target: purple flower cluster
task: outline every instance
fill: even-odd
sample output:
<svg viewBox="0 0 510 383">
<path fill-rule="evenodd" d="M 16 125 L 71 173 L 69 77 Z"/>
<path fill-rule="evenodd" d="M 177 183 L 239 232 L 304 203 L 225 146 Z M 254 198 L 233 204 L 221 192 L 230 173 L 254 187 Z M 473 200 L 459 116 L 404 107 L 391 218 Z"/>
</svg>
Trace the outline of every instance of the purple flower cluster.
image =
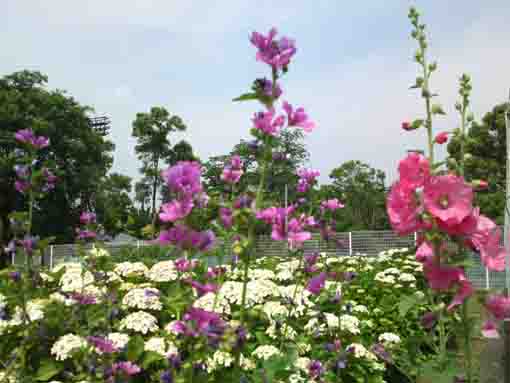
<svg viewBox="0 0 510 383">
<path fill-rule="evenodd" d="M 119 351 L 117 347 L 116 348 L 112 341 L 108 339 L 103 337 L 93 336 L 89 336 L 87 339 L 90 344 L 102 353 L 106 354 L 110 354 Z"/>
<path fill-rule="evenodd" d="M 176 246 L 183 250 L 188 250 L 209 251 L 213 246 L 216 239 L 214 232 L 207 230 L 202 232 L 198 232 L 183 225 L 179 224 L 169 229 L 161 232 L 158 239 L 159 243 L 164 245 L 169 244 Z"/>
<path fill-rule="evenodd" d="M 255 91 L 261 94 L 265 97 L 270 97 L 274 99 L 278 99 L 281 95 L 283 93 L 278 83 L 277 82 L 273 90 L 273 83 L 272 81 L 265 78 L 261 78 L 263 79 L 259 79 L 255 80 Z"/>
<path fill-rule="evenodd" d="M 255 128 L 260 131 L 267 135 L 272 136 L 278 135 L 281 129 L 285 123 L 285 116 L 281 115 L 275 118 L 276 111 L 272 108 L 267 111 L 255 113 L 255 114 L 252 120 Z"/>
<path fill-rule="evenodd" d="M 300 193 L 304 193 L 308 191 L 313 185 L 316 181 L 316 180 L 320 175 L 320 171 L 311 169 L 310 169 L 303 168 L 298 170 L 299 182 L 298 180 L 297 191 Z"/>
<path fill-rule="evenodd" d="M 283 104 L 283 108 L 287 114 L 288 126 L 293 126 L 302 128 L 305 132 L 310 133 L 313 131 L 316 125 L 313 121 L 310 120 L 308 116 L 305 112 L 303 107 L 299 107 L 294 110 L 292 106 L 286 100 Z"/>
<path fill-rule="evenodd" d="M 227 183 L 234 184 L 238 183 L 243 173 L 242 166 L 242 161 L 238 155 L 234 155 L 231 159 L 230 164 L 226 166 L 223 170 L 221 177 L 222 180 Z"/>
<path fill-rule="evenodd" d="M 256 59 L 265 63 L 271 66 L 273 70 L 286 69 L 289 64 L 292 57 L 296 52 L 296 49 L 294 41 L 286 37 L 282 37 L 278 40 L 274 40 L 277 34 L 276 28 L 272 28 L 269 32 L 267 36 L 257 32 L 253 32 L 250 39 L 251 43 L 259 50 L 256 55 Z"/>
<path fill-rule="evenodd" d="M 41 149 L 49 146 L 49 138 L 42 136 L 36 136 L 31 129 L 23 129 L 15 132 L 15 138 L 20 142 L 28 145 L 36 149 Z"/>
<path fill-rule="evenodd" d="M 218 314 L 198 308 L 190 308 L 183 317 L 183 320 L 173 322 L 172 329 L 176 334 L 181 334 L 188 337 L 196 337 L 203 336 L 207 337 L 210 343 L 216 344 L 224 333 L 227 326 Z"/>
</svg>

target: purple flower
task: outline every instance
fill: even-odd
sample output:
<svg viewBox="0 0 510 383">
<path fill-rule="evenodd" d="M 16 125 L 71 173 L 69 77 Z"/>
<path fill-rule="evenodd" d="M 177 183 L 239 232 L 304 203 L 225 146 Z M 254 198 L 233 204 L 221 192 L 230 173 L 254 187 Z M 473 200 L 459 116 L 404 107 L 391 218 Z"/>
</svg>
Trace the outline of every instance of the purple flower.
<svg viewBox="0 0 510 383">
<path fill-rule="evenodd" d="M 223 226 L 227 229 L 231 228 L 233 224 L 233 213 L 231 209 L 229 208 L 221 207 L 219 210 L 220 219 L 222 223 Z"/>
<path fill-rule="evenodd" d="M 281 96 L 282 92 L 282 90 L 279 85 L 278 82 L 275 86 L 273 91 L 273 83 L 272 81 L 265 78 L 262 78 L 260 79 L 255 80 L 255 91 L 262 94 L 263 96 L 268 97 L 272 97 L 273 99 L 277 99 Z"/>
<path fill-rule="evenodd" d="M 29 177 L 30 173 L 30 169 L 28 166 L 22 165 L 16 165 L 15 164 L 14 169 L 18 178 L 25 179 L 26 179 Z"/>
<path fill-rule="evenodd" d="M 21 244 L 27 254 L 32 254 L 33 252 L 37 247 L 39 241 L 39 237 L 30 237 L 28 236 L 18 242 Z"/>
<path fill-rule="evenodd" d="M 224 168 L 221 177 L 221 179 L 225 182 L 232 184 L 238 183 L 243 173 L 242 166 L 242 161 L 238 155 L 234 155 L 231 159 L 231 163 Z"/>
<path fill-rule="evenodd" d="M 312 185 L 316 182 L 316 178 L 320 176 L 320 172 L 318 170 L 308 169 L 303 168 L 298 170 L 298 176 L 300 177 L 298 181 L 297 190 L 300 193 L 304 193 L 308 191 Z"/>
<path fill-rule="evenodd" d="M 209 250 L 213 247 L 216 238 L 213 232 L 209 230 L 202 232 L 197 232 L 183 225 L 177 225 L 167 230 L 160 233 L 158 240 L 159 243 L 164 245 L 171 244 L 180 248 L 183 250 L 195 249 L 204 252 Z"/>
<path fill-rule="evenodd" d="M 386 351 L 383 345 L 379 343 L 377 343 L 372 346 L 371 351 L 382 360 L 386 362 L 387 363 L 392 363 L 392 359 L 390 353 Z"/>
<path fill-rule="evenodd" d="M 196 290 L 199 297 L 206 294 L 210 292 L 215 292 L 218 290 L 218 286 L 214 284 L 210 283 L 203 284 L 197 281 L 193 280 L 186 280 L 185 282 L 189 283 L 192 287 Z"/>
<path fill-rule="evenodd" d="M 94 336 L 89 336 L 87 339 L 89 343 L 90 343 L 98 350 L 102 353 L 106 354 L 110 354 L 118 351 L 118 350 L 115 346 L 112 341 L 106 338 Z"/>
<path fill-rule="evenodd" d="M 162 372 L 160 376 L 160 382 L 163 383 L 172 383 L 174 382 L 173 375 L 171 371 L 167 370 L 167 371 Z"/>
<path fill-rule="evenodd" d="M 78 292 L 74 292 L 72 293 L 71 294 L 71 298 L 79 304 L 82 305 L 87 305 L 96 304 L 97 300 L 94 296 L 80 293 Z"/>
<path fill-rule="evenodd" d="M 322 271 L 319 275 L 314 277 L 310 279 L 307 286 L 307 290 L 311 293 L 315 295 L 321 294 L 320 293 L 320 291 L 324 288 L 326 279 L 327 279 L 327 273 L 323 272 Z"/>
<path fill-rule="evenodd" d="M 182 273 L 189 271 L 196 267 L 198 265 L 198 261 L 194 260 L 189 260 L 185 258 L 178 258 L 174 263 L 175 266 L 178 271 Z"/>
<path fill-rule="evenodd" d="M 336 199 L 332 199 L 326 200 L 321 202 L 321 209 L 323 213 L 327 210 L 331 211 L 335 211 L 336 210 L 344 207 L 344 206 L 339 200 L 335 198 Z"/>
<path fill-rule="evenodd" d="M 280 115 L 273 120 L 275 116 L 275 111 L 273 107 L 266 112 L 259 112 L 255 114 L 252 120 L 255 128 L 260 131 L 266 134 L 271 136 L 275 136 L 279 133 L 285 122 L 285 117 L 282 115 Z"/>
<path fill-rule="evenodd" d="M 96 222 L 96 216 L 94 213 L 90 212 L 82 212 L 80 216 L 80 223 L 84 225 L 93 224 Z"/>
<path fill-rule="evenodd" d="M 312 360 L 314 361 L 311 361 L 308 367 L 309 376 L 314 379 L 319 377 L 324 373 L 324 369 L 321 362 L 317 360 Z"/>
<path fill-rule="evenodd" d="M 18 192 L 23 193 L 27 192 L 30 188 L 31 184 L 27 181 L 21 180 L 16 180 L 15 183 L 15 188 Z"/>
<path fill-rule="evenodd" d="M 112 369 L 112 375 L 114 375 L 120 372 L 124 373 L 125 375 L 130 376 L 135 375 L 141 372 L 141 368 L 137 365 L 129 361 L 121 361 L 123 362 L 118 362 L 113 364 Z"/>
<path fill-rule="evenodd" d="M 77 233 L 77 239 L 80 240 L 93 240 L 96 238 L 97 234 L 95 231 L 89 230 L 79 230 L 78 228 Z"/>
<path fill-rule="evenodd" d="M 233 206 L 236 210 L 237 209 L 249 208 L 252 202 L 252 199 L 247 195 L 241 195 L 241 196 L 237 198 L 234 202 Z"/>
<path fill-rule="evenodd" d="M 49 138 L 42 136 L 35 136 L 34 132 L 30 129 L 23 129 L 15 132 L 15 137 L 19 142 L 27 144 L 32 146 L 37 149 L 41 149 L 45 147 L 49 146 Z"/>
<path fill-rule="evenodd" d="M 9 277 L 13 282 L 17 282 L 21 280 L 21 273 L 18 271 L 13 271 L 9 273 Z"/>
<path fill-rule="evenodd" d="M 288 120 L 288 125 L 291 126 L 301 127 L 304 131 L 308 133 L 312 132 L 315 127 L 315 123 L 309 119 L 308 115 L 305 113 L 304 108 L 300 107 L 295 110 L 293 108 L 286 100 L 283 104 L 283 109 L 286 111 Z"/>
<path fill-rule="evenodd" d="M 284 69 L 288 66 L 292 57 L 296 52 L 295 42 L 287 37 L 283 37 L 278 40 L 274 40 L 277 34 L 276 28 L 272 28 L 269 32 L 267 36 L 257 32 L 253 32 L 250 39 L 251 43 L 258 49 L 256 56 L 257 61 L 261 61 L 269 65 L 275 70 Z"/>
<path fill-rule="evenodd" d="M 421 324 L 424 328 L 428 330 L 432 329 L 435 325 L 437 321 L 438 317 L 436 313 L 432 312 L 426 312 L 421 318 Z"/>
<path fill-rule="evenodd" d="M 226 325 L 217 313 L 212 312 L 197 308 L 192 307 L 185 314 L 182 321 L 175 321 L 172 326 L 172 330 L 176 333 L 191 337 L 206 336 L 211 341 L 216 342 L 223 335 Z"/>
<path fill-rule="evenodd" d="M 202 192 L 202 187 L 200 178 L 201 176 L 201 167 L 199 163 L 195 161 L 180 161 L 175 165 L 160 173 L 171 191 L 177 194 L 181 197 L 193 197 L 194 195 Z"/>
<path fill-rule="evenodd" d="M 183 200 L 176 200 L 166 203 L 161 206 L 161 212 L 159 213 L 159 217 L 162 222 L 174 222 L 178 220 L 182 219 L 189 215 L 194 205 L 193 204 L 192 200 L 188 198 L 184 198 Z"/>
</svg>

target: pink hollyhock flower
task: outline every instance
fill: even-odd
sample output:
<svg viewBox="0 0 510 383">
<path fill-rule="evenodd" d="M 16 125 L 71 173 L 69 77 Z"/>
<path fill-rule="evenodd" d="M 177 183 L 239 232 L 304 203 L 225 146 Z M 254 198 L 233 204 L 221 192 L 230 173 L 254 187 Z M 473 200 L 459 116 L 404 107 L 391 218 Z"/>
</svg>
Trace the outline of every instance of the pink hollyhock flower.
<svg viewBox="0 0 510 383">
<path fill-rule="evenodd" d="M 106 354 L 110 354 L 119 351 L 119 350 L 114 344 L 112 341 L 106 338 L 95 336 L 90 336 L 86 338 L 90 344 L 95 347 L 95 349 L 102 353 Z"/>
<path fill-rule="evenodd" d="M 283 108 L 287 114 L 288 124 L 290 126 L 294 126 L 301 127 L 306 133 L 311 133 L 316 126 L 314 122 L 310 120 L 307 114 L 305 113 L 304 108 L 300 107 L 295 110 L 293 108 L 288 102 L 284 101 L 283 104 Z"/>
<path fill-rule="evenodd" d="M 232 184 L 234 184 L 238 183 L 243 173 L 243 170 L 239 169 L 234 169 L 230 167 L 225 167 L 222 172 L 221 178 L 224 182 Z"/>
<path fill-rule="evenodd" d="M 270 136 L 275 136 L 279 133 L 285 122 L 285 117 L 282 115 L 280 115 L 273 120 L 276 111 L 272 108 L 266 112 L 259 112 L 255 114 L 252 120 L 255 128 Z"/>
<path fill-rule="evenodd" d="M 19 192 L 23 194 L 29 190 L 31 185 L 30 184 L 28 181 L 22 180 L 16 180 L 15 183 L 15 189 Z"/>
<path fill-rule="evenodd" d="M 292 218 L 288 223 L 288 232 L 287 237 L 290 248 L 293 249 L 300 248 L 303 244 L 307 240 L 311 239 L 311 233 L 303 230 L 304 222 L 300 219 Z"/>
<path fill-rule="evenodd" d="M 129 361 L 125 361 L 121 362 L 118 362 L 113 364 L 112 369 L 112 374 L 114 375 L 118 373 L 118 372 L 122 372 L 127 375 L 130 376 L 135 375 L 141 372 L 141 368 L 137 365 Z"/>
<path fill-rule="evenodd" d="M 425 241 L 424 240 L 418 248 L 416 254 L 416 259 L 418 262 L 425 263 L 432 262 L 434 258 L 434 253 L 433 248 L 429 242 Z"/>
<path fill-rule="evenodd" d="M 502 295 L 492 294 L 487 297 L 485 303 L 485 307 L 494 318 L 498 320 L 502 320 L 510 318 L 510 297 L 506 297 Z"/>
<path fill-rule="evenodd" d="M 189 271 L 193 269 L 198 266 L 199 262 L 196 260 L 189 260 L 183 257 L 176 260 L 175 260 L 174 264 L 177 270 L 182 273 Z"/>
<path fill-rule="evenodd" d="M 171 191 L 175 193 L 180 197 L 190 198 L 197 194 L 202 192 L 202 187 L 200 178 L 201 176 L 201 167 L 199 163 L 195 161 L 180 161 L 175 165 L 161 172 L 161 174 Z"/>
<path fill-rule="evenodd" d="M 34 132 L 30 129 L 23 129 L 15 132 L 15 137 L 18 141 L 32 146 L 37 149 L 41 149 L 45 147 L 49 146 L 49 138 L 42 136 L 35 136 Z"/>
<path fill-rule="evenodd" d="M 288 66 L 292 57 L 296 52 L 295 42 L 287 37 L 283 37 L 278 40 L 274 40 L 277 34 L 277 30 L 273 27 L 266 36 L 257 32 L 253 32 L 250 39 L 251 42 L 258 50 L 256 57 L 257 61 L 261 61 L 269 65 L 275 69 L 281 69 Z"/>
<path fill-rule="evenodd" d="M 343 208 L 344 206 L 339 200 L 335 198 L 335 199 L 326 200 L 321 202 L 321 210 L 327 210 L 334 211 L 338 209 Z"/>
<path fill-rule="evenodd" d="M 428 281 L 430 287 L 434 290 L 446 290 L 452 287 L 456 283 L 465 280 L 464 271 L 459 267 L 455 267 L 439 264 L 435 262 L 430 262 L 424 265 L 424 274 Z"/>
<path fill-rule="evenodd" d="M 219 208 L 219 213 L 220 219 L 224 227 L 228 229 L 232 227 L 233 223 L 233 213 L 231 209 L 223 207 Z"/>
<path fill-rule="evenodd" d="M 471 187 L 460 177 L 452 175 L 439 176 L 431 177 L 424 187 L 424 205 L 428 212 L 448 226 L 452 226 L 460 224 L 463 220 L 471 214 L 473 209 L 472 205 L 473 197 L 473 192 Z"/>
<path fill-rule="evenodd" d="M 435 136 L 434 141 L 438 144 L 443 144 L 447 142 L 448 138 L 448 132 L 441 132 Z"/>
<path fill-rule="evenodd" d="M 424 156 L 418 153 L 412 152 L 406 157 L 399 162 L 399 168 L 400 182 L 407 187 L 411 189 L 414 189 L 418 187 L 422 187 L 429 178 L 430 176 L 430 168 L 428 159 Z"/>
<path fill-rule="evenodd" d="M 327 279 L 327 273 L 323 272 L 322 271 L 319 275 L 314 277 L 310 279 L 307 286 L 307 290 L 311 293 L 315 295 L 321 294 L 320 293 L 320 291 L 324 288 L 326 279 Z"/>
<path fill-rule="evenodd" d="M 204 252 L 210 250 L 214 245 L 216 239 L 214 233 L 210 230 L 202 232 L 197 232 L 183 225 L 177 225 L 169 229 L 161 232 L 158 238 L 158 243 L 165 245 L 171 244 L 185 250 L 195 249 Z"/>
<path fill-rule="evenodd" d="M 97 235 L 95 231 L 89 230 L 81 230 L 77 229 L 77 239 L 82 240 L 91 240 L 95 239 Z"/>
<path fill-rule="evenodd" d="M 96 214 L 95 214 L 91 212 L 82 212 L 80 216 L 80 223 L 84 225 L 92 224 L 96 222 Z"/>
<path fill-rule="evenodd" d="M 449 311 L 453 310 L 456 306 L 460 305 L 469 297 L 473 294 L 474 290 L 471 283 L 467 279 L 463 279 L 460 283 L 458 290 L 449 306 L 447 308 L 448 312 Z"/>
<path fill-rule="evenodd" d="M 387 197 L 387 211 L 391 225 L 396 232 L 401 235 L 406 235 L 416 231 L 420 228 L 421 224 L 420 219 L 421 208 L 417 201 L 414 191 L 409 189 L 406 185 L 400 182 L 396 182 L 392 187 Z"/>
<path fill-rule="evenodd" d="M 488 320 L 483 323 L 481 330 L 482 334 L 485 338 L 493 339 L 497 339 L 500 337 L 496 323 L 491 320 Z"/>
<path fill-rule="evenodd" d="M 174 222 L 184 218 L 190 214 L 194 206 L 192 200 L 187 198 L 182 200 L 176 200 L 166 203 L 161 206 L 161 212 L 159 213 L 159 217 L 162 222 Z"/>
<path fill-rule="evenodd" d="M 210 283 L 203 284 L 197 281 L 193 280 L 187 280 L 184 282 L 188 283 L 196 290 L 199 297 L 204 295 L 210 292 L 214 292 L 218 291 L 219 287 L 220 286 Z"/>
<path fill-rule="evenodd" d="M 297 173 L 300 178 L 298 182 L 297 189 L 298 193 L 304 193 L 308 191 L 312 185 L 316 182 L 316 178 L 320 176 L 320 171 L 312 169 L 311 169 L 301 168 L 303 169 L 299 169 Z"/>
</svg>

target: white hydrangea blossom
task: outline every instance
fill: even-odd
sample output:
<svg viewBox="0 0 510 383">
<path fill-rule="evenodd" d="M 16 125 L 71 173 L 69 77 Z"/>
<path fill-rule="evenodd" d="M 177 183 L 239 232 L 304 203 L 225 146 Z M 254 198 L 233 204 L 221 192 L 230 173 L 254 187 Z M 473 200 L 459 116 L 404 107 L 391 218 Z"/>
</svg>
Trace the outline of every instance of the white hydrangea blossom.
<svg viewBox="0 0 510 383">
<path fill-rule="evenodd" d="M 306 357 L 301 357 L 297 358 L 294 364 L 294 365 L 297 369 L 302 371 L 304 372 L 308 372 L 308 368 L 311 362 L 310 358 Z"/>
<path fill-rule="evenodd" d="M 262 280 L 257 280 L 249 281 L 247 285 L 246 305 L 250 307 L 264 302 L 269 297 L 274 296 L 278 296 L 278 286 L 270 280 L 260 279 Z M 231 304 L 241 304 L 242 300 L 242 282 L 228 281 L 221 286 L 219 294 L 227 299 Z"/>
<path fill-rule="evenodd" d="M 359 334 L 360 332 L 359 326 L 360 322 L 358 318 L 354 316 L 346 314 L 340 316 L 340 326 L 341 330 L 346 331 L 354 335 Z"/>
<path fill-rule="evenodd" d="M 112 342 L 115 347 L 120 350 L 127 346 L 128 343 L 131 337 L 127 334 L 115 332 L 114 333 L 110 333 L 107 337 L 108 340 Z"/>
<path fill-rule="evenodd" d="M 120 324 L 120 330 L 126 329 L 145 334 L 159 330 L 158 329 L 157 318 L 150 314 L 146 312 L 142 311 L 137 311 L 123 318 Z"/>
<path fill-rule="evenodd" d="M 407 273 L 403 273 L 398 277 L 399 281 L 404 282 L 415 282 L 416 280 L 415 276 L 413 274 Z"/>
<path fill-rule="evenodd" d="M 330 313 L 324 313 L 325 319 L 326 317 L 326 322 L 329 329 L 334 329 L 339 327 L 340 322 L 338 316 L 334 314 Z"/>
<path fill-rule="evenodd" d="M 94 246 L 93 246 L 91 250 L 88 252 L 90 256 L 95 257 L 105 257 L 110 256 L 110 254 L 106 249 Z"/>
<path fill-rule="evenodd" d="M 299 259 L 295 259 L 293 260 L 279 263 L 276 267 L 277 272 L 278 271 L 288 271 L 292 273 L 299 269 L 301 263 Z"/>
<path fill-rule="evenodd" d="M 319 322 L 318 318 L 311 318 L 304 327 L 305 331 L 310 334 L 316 333 L 321 334 L 323 334 L 326 330 L 326 325 Z"/>
<path fill-rule="evenodd" d="M 173 261 L 170 260 L 166 261 L 162 261 L 157 263 L 153 265 L 146 275 L 149 280 L 156 282 L 167 282 L 172 281 L 178 279 L 178 272 Z"/>
<path fill-rule="evenodd" d="M 267 360 L 275 356 L 279 356 L 282 354 L 281 353 L 278 348 L 272 345 L 260 345 L 252 352 L 252 356 L 256 357 L 258 359 Z"/>
<path fill-rule="evenodd" d="M 396 281 L 394 276 L 389 274 L 385 274 L 384 272 L 380 272 L 375 275 L 374 280 L 382 283 L 389 284 L 395 284 Z"/>
<path fill-rule="evenodd" d="M 297 334 L 297 332 L 290 326 L 285 323 L 281 325 L 281 326 L 278 330 L 276 327 L 276 323 L 272 323 L 266 330 L 266 333 L 269 337 L 273 339 L 277 339 L 283 336 L 286 339 L 292 340 L 296 338 Z"/>
<path fill-rule="evenodd" d="M 295 346 L 297 346 L 298 354 L 300 355 L 304 355 L 309 352 L 311 351 L 311 345 L 307 343 L 299 343 Z"/>
<path fill-rule="evenodd" d="M 221 350 L 217 350 L 213 355 L 213 356 L 208 358 L 206 362 L 207 370 L 210 373 L 219 368 L 224 367 L 229 367 L 233 366 L 234 361 L 234 357 L 229 353 Z"/>
<path fill-rule="evenodd" d="M 122 305 L 132 308 L 137 308 L 143 310 L 162 310 L 162 304 L 159 298 L 160 292 L 157 288 L 136 288 L 129 291 L 124 297 L 122 301 Z"/>
<path fill-rule="evenodd" d="M 79 268 L 67 268 L 66 266 L 66 270 L 61 277 L 59 282 L 60 288 L 63 292 L 83 292 L 86 287 L 93 285 L 94 281 L 94 277 L 92 273 L 88 271 L 83 271 L 81 267 Z"/>
<path fill-rule="evenodd" d="M 67 359 L 71 357 L 73 352 L 75 352 L 82 348 L 86 347 L 87 343 L 85 339 L 81 337 L 74 334 L 68 334 L 59 338 L 53 345 L 51 349 L 51 354 L 55 356 L 56 360 L 62 361 Z"/>
<path fill-rule="evenodd" d="M 7 305 L 7 300 L 6 296 L 0 293 L 0 310 L 6 309 L 5 308 Z"/>
<path fill-rule="evenodd" d="M 282 282 L 290 281 L 294 279 L 294 275 L 292 271 L 288 270 L 283 270 L 279 272 L 276 275 L 275 279 L 279 281 L 284 281 Z"/>
<path fill-rule="evenodd" d="M 383 333 L 379 335 L 378 339 L 382 344 L 390 346 L 399 344 L 401 342 L 401 338 L 397 334 L 386 332 L 388 333 Z"/>
<path fill-rule="evenodd" d="M 360 358 L 366 359 L 372 361 L 376 361 L 377 357 L 370 351 L 365 348 L 366 347 L 361 344 L 357 343 L 353 343 L 346 347 L 346 351 L 352 353 L 352 356 L 353 354 L 355 358 L 362 359 Z"/>
<path fill-rule="evenodd" d="M 230 314 L 231 310 L 229 302 L 223 295 L 218 295 L 212 292 L 210 292 L 205 294 L 199 298 L 193 303 L 193 307 L 200 308 L 205 310 L 222 314 Z"/>
<path fill-rule="evenodd" d="M 328 290 L 335 290 L 336 293 L 341 294 L 342 292 L 342 283 L 337 281 L 330 281 L 326 280 L 325 285 L 325 289 Z"/>
<path fill-rule="evenodd" d="M 153 337 L 145 341 L 144 348 L 145 351 L 151 351 L 159 354 L 163 356 L 168 357 L 178 354 L 178 350 L 176 346 L 171 342 L 166 341 L 163 337 Z"/>
<path fill-rule="evenodd" d="M 357 313 L 368 313 L 368 308 L 366 306 L 362 305 L 357 305 L 352 308 L 352 312 Z"/>
<path fill-rule="evenodd" d="M 305 383 L 309 381 L 309 379 L 302 376 L 301 375 L 300 373 L 294 373 L 288 377 L 288 382 L 291 383 Z"/>
<path fill-rule="evenodd" d="M 123 277 L 136 276 L 142 276 L 146 274 L 149 270 L 145 264 L 141 262 L 122 262 L 115 265 L 114 272 L 115 272 Z"/>
<path fill-rule="evenodd" d="M 288 311 L 287 307 L 286 307 L 279 302 L 273 301 L 266 301 L 262 307 L 262 311 L 265 313 L 269 320 L 273 320 L 279 318 L 285 317 L 288 315 Z"/>
</svg>

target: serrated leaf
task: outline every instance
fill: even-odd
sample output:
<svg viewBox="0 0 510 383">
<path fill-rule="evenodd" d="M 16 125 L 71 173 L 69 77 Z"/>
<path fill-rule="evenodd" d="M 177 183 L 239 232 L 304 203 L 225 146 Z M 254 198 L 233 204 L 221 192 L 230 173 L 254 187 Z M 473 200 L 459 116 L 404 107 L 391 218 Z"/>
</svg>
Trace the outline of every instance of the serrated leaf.
<svg viewBox="0 0 510 383">
<path fill-rule="evenodd" d="M 63 367 L 52 360 L 46 360 L 41 363 L 41 364 L 37 372 L 35 377 L 36 381 L 46 381 L 50 379 L 56 375 L 61 371 Z"/>
<path fill-rule="evenodd" d="M 162 355 L 153 351 L 149 351 L 144 354 L 142 365 L 143 369 L 147 369 L 150 365 L 154 363 L 166 359 Z"/>
<path fill-rule="evenodd" d="M 418 305 L 422 300 L 422 299 L 415 295 L 409 295 L 404 297 L 403 297 L 399 303 L 398 307 L 399 309 L 399 315 L 401 316 L 405 316 L 412 307 Z"/>
<path fill-rule="evenodd" d="M 433 104 L 431 108 L 431 110 L 432 114 L 437 115 L 446 115 L 446 114 L 441 106 L 442 105 L 437 104 Z"/>
<path fill-rule="evenodd" d="M 236 102 L 238 101 L 242 101 L 257 100 L 258 98 L 257 94 L 255 93 L 245 93 L 238 97 L 233 99 L 232 101 Z"/>
</svg>

